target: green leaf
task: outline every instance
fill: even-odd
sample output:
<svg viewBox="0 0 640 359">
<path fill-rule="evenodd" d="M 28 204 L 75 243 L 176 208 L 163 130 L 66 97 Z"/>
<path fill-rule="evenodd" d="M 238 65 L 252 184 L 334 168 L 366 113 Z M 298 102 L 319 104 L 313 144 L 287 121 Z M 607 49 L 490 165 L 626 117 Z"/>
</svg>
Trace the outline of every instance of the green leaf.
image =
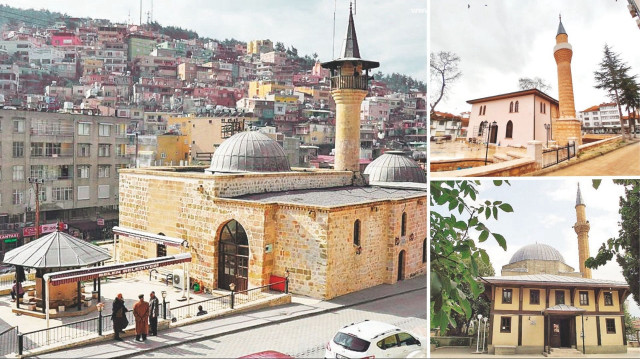
<svg viewBox="0 0 640 359">
<path fill-rule="evenodd" d="M 592 185 L 594 189 L 598 189 L 601 184 L 602 179 L 592 179 Z"/>
<path fill-rule="evenodd" d="M 497 186 L 501 186 L 501 185 L 503 181 L 501 180 L 493 180 L 494 185 Z"/>
<path fill-rule="evenodd" d="M 493 236 L 501 247 L 505 250 L 507 250 L 507 246 L 505 238 L 501 235 L 497 233 L 492 233 Z"/>
<path fill-rule="evenodd" d="M 489 235 L 489 232 L 485 230 L 486 231 L 482 231 L 478 239 L 480 241 L 478 242 L 483 242 L 487 240 Z"/>
<path fill-rule="evenodd" d="M 497 207 L 493 207 L 493 216 L 496 221 L 498 218 L 498 209 Z"/>
<path fill-rule="evenodd" d="M 500 205 L 499 204 L 499 208 L 503 211 L 509 213 L 513 212 L 513 208 L 508 203 L 504 203 Z"/>
<path fill-rule="evenodd" d="M 464 231 L 467 229 L 467 223 L 463 221 L 457 221 L 453 226 L 453 227 L 461 230 Z"/>
</svg>

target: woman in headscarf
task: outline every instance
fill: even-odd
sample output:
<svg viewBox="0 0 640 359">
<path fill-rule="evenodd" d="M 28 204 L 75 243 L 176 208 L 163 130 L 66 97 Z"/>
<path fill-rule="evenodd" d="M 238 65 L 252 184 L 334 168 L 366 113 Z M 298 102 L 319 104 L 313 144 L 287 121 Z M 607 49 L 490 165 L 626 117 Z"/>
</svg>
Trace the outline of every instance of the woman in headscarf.
<svg viewBox="0 0 640 359">
<path fill-rule="evenodd" d="M 123 297 L 120 292 L 115 299 L 113 303 L 111 320 L 113 321 L 114 339 L 115 340 L 123 341 L 120 337 L 120 333 L 128 326 L 128 320 L 125 313 L 129 311 L 125 306 Z"/>
</svg>

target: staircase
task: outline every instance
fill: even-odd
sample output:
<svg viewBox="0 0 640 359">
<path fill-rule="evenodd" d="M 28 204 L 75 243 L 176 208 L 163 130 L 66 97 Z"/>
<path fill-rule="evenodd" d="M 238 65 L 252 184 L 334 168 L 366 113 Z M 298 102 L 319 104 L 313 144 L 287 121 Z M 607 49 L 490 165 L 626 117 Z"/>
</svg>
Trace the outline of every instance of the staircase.
<svg viewBox="0 0 640 359">
<path fill-rule="evenodd" d="M 549 357 L 560 357 L 567 358 L 582 357 L 584 356 L 581 352 L 574 348 L 551 348 L 549 353 L 543 353 L 544 356 Z"/>
</svg>

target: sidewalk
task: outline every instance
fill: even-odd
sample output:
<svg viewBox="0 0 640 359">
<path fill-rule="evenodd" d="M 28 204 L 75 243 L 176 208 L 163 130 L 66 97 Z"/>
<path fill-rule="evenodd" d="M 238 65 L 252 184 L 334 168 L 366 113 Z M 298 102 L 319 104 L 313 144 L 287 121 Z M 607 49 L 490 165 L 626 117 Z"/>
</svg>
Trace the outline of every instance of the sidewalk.
<svg viewBox="0 0 640 359">
<path fill-rule="evenodd" d="M 136 342 L 132 336 L 124 336 L 125 342 L 112 341 L 101 342 L 86 346 L 66 349 L 36 356 L 40 358 L 104 358 L 127 357 L 167 347 L 213 338 L 246 330 L 285 322 L 302 318 L 321 314 L 409 292 L 426 288 L 426 276 L 421 276 L 391 285 L 381 285 L 371 288 L 339 297 L 329 301 L 324 301 L 306 297 L 292 296 L 292 303 L 286 305 L 229 316 L 159 331 L 158 337 L 149 337 L 145 343 Z M 425 297 L 425 312 L 427 302 Z"/>
</svg>

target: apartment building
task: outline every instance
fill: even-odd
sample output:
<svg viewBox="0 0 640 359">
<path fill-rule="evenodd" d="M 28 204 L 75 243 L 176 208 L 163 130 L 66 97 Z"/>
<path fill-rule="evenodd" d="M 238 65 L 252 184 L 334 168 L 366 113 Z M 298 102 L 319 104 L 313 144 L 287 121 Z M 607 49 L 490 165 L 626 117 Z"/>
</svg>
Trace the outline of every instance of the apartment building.
<svg viewBox="0 0 640 359">
<path fill-rule="evenodd" d="M 128 119 L 124 118 L 10 110 L 0 110 L 0 258 L 7 251 L 25 243 L 35 237 L 36 190 L 38 194 L 40 234 L 55 230 L 57 221 L 65 223 L 70 231 L 83 239 L 100 239 L 118 222 L 118 169 L 130 166 L 134 146 L 126 133 Z M 29 178 L 41 180 L 41 184 L 30 183 Z"/>
</svg>

